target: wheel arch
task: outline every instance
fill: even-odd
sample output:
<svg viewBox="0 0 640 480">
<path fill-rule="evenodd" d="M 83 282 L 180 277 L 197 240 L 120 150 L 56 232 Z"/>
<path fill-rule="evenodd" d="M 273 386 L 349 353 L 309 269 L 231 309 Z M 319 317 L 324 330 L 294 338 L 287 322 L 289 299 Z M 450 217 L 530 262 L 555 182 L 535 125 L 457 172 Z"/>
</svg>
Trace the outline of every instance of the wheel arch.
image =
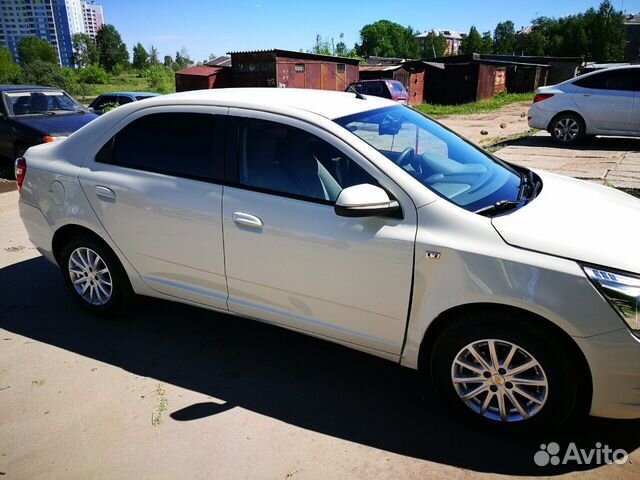
<svg viewBox="0 0 640 480">
<path fill-rule="evenodd" d="M 94 241 L 98 242 L 114 254 L 115 258 L 119 258 L 117 254 L 111 246 L 98 234 L 96 232 L 85 226 L 77 224 L 66 224 L 55 231 L 52 240 L 52 252 L 57 263 L 60 264 L 60 254 L 65 244 L 72 238 L 78 236 L 90 237 Z"/>
<path fill-rule="evenodd" d="M 591 371 L 587 360 L 582 350 L 570 335 L 553 322 L 533 312 L 514 306 L 490 303 L 472 303 L 453 307 L 441 313 L 429 324 L 421 342 L 418 357 L 418 370 L 424 375 L 428 375 L 429 369 L 429 357 L 436 340 L 451 322 L 465 322 L 464 317 L 468 315 L 477 315 L 478 313 L 511 316 L 516 315 L 528 322 L 535 322 L 546 334 L 558 340 L 568 353 L 568 357 L 574 361 L 580 378 L 580 384 L 587 390 L 582 397 L 585 401 L 585 405 L 579 406 L 589 412 L 593 390 L 593 384 Z"/>
<path fill-rule="evenodd" d="M 551 133 L 552 126 L 556 119 L 562 115 L 569 114 L 576 116 L 582 124 L 584 128 L 586 134 L 586 122 L 583 115 L 576 110 L 572 110 L 566 109 L 554 115 L 549 122 L 547 126 L 547 131 Z"/>
</svg>

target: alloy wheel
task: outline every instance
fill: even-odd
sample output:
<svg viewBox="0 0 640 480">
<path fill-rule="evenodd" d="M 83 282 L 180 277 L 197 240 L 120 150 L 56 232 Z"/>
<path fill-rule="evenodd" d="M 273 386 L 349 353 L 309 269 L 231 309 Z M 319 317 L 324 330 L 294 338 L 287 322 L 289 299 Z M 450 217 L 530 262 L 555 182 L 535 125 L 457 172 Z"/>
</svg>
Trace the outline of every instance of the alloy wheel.
<svg viewBox="0 0 640 480">
<path fill-rule="evenodd" d="M 462 348 L 455 357 L 451 369 L 451 380 L 458 396 L 468 407 L 478 414 L 488 419 L 501 422 L 515 422 L 527 420 L 541 411 L 548 397 L 548 384 L 547 377 L 542 366 L 531 354 L 521 347 L 508 341 L 493 339 L 483 339 L 469 344 Z"/>
<path fill-rule="evenodd" d="M 68 271 L 71 282 L 75 290 L 82 299 L 88 303 L 95 306 L 101 306 L 106 304 L 111 298 L 113 291 L 113 283 L 111 274 L 106 264 L 99 254 L 90 248 L 82 247 L 75 249 L 70 255 L 68 263 Z"/>
<path fill-rule="evenodd" d="M 560 119 L 555 123 L 554 130 L 554 135 L 556 139 L 562 142 L 570 142 L 576 139 L 579 134 L 580 130 L 580 126 L 577 121 L 573 118 L 565 117 Z"/>
</svg>

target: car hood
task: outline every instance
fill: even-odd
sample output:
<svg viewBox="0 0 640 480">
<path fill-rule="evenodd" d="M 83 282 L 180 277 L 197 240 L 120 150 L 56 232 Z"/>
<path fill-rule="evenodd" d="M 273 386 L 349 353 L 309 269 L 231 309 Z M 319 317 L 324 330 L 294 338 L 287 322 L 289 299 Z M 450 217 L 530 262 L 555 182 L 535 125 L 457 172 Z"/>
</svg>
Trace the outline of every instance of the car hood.
<svg viewBox="0 0 640 480">
<path fill-rule="evenodd" d="M 99 116 L 89 113 L 80 114 L 76 113 L 71 114 L 44 115 L 17 117 L 12 118 L 15 122 L 32 128 L 41 132 L 45 135 L 69 135 Z"/>
<path fill-rule="evenodd" d="M 640 273 L 640 200 L 613 188 L 594 184 L 559 175 L 536 171 L 543 181 L 543 187 L 539 195 L 529 204 L 509 214 L 492 218 L 492 225 L 509 245 L 630 272 Z"/>
</svg>

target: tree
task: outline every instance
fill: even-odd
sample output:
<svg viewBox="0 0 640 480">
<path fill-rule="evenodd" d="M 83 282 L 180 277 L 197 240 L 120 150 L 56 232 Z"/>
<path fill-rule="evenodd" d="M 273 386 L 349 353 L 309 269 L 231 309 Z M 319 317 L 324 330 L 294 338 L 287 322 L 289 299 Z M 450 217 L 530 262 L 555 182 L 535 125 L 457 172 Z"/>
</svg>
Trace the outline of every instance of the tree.
<svg viewBox="0 0 640 480">
<path fill-rule="evenodd" d="M 462 54 L 467 54 L 480 53 L 482 49 L 482 38 L 479 33 L 475 26 L 471 26 L 469 33 L 463 41 L 461 51 Z"/>
<path fill-rule="evenodd" d="M 151 65 L 157 65 L 160 63 L 159 60 L 159 56 L 157 48 L 155 46 L 151 45 L 149 53 L 149 57 L 148 62 Z"/>
<path fill-rule="evenodd" d="M 615 10 L 610 0 L 604 0 L 600 5 L 598 10 L 591 8 L 584 14 L 585 29 L 589 42 L 588 52 L 591 60 L 598 62 L 609 62 L 622 60 L 624 55 L 625 37 L 623 19 L 622 13 Z"/>
<path fill-rule="evenodd" d="M 194 63 L 191 59 L 186 49 L 182 48 L 180 51 L 176 52 L 175 60 L 173 63 L 173 70 L 179 70 L 184 69 L 188 67 Z"/>
<path fill-rule="evenodd" d="M 418 58 L 420 54 L 420 46 L 418 41 L 415 36 L 416 32 L 409 26 L 405 27 L 396 23 L 386 20 L 380 20 L 374 23 L 366 25 L 360 30 L 360 43 L 356 45 L 355 49 L 357 54 L 363 57 L 370 56 L 392 57 L 399 58 Z"/>
<path fill-rule="evenodd" d="M 134 68 L 140 70 L 144 69 L 147 65 L 149 60 L 149 55 L 146 50 L 139 41 L 133 48 L 133 59 L 132 64 Z"/>
<path fill-rule="evenodd" d="M 83 68 L 93 65 L 98 65 L 99 61 L 99 52 L 93 40 L 89 35 L 82 33 L 77 33 L 72 36 L 73 53 L 73 57 L 76 67 Z"/>
<path fill-rule="evenodd" d="M 324 40 L 320 34 L 316 34 L 315 43 L 313 47 L 309 52 L 310 53 L 325 55 L 333 55 L 333 51 L 332 47 L 331 40 L 328 39 Z"/>
<path fill-rule="evenodd" d="M 96 43 L 99 53 L 101 66 L 111 73 L 117 65 L 126 65 L 129 61 L 129 54 L 126 46 L 122 40 L 120 35 L 116 28 L 112 25 L 105 24 L 101 27 L 96 36 Z"/>
<path fill-rule="evenodd" d="M 339 35 L 339 41 L 335 46 L 335 50 L 334 54 L 338 56 L 346 57 L 350 55 L 350 52 L 345 42 L 344 41 L 344 33 L 341 32 Z"/>
<path fill-rule="evenodd" d="M 69 89 L 69 81 L 68 77 L 64 75 L 63 70 L 59 65 L 49 62 L 36 59 L 26 64 L 23 69 L 23 78 L 25 83 L 61 88 L 66 90 Z"/>
<path fill-rule="evenodd" d="M 21 68 L 14 62 L 9 50 L 5 48 L 0 48 L 0 84 L 12 84 L 19 83 L 21 75 Z"/>
<path fill-rule="evenodd" d="M 516 38 L 514 25 L 512 21 L 509 20 L 504 22 L 498 23 L 494 32 L 494 50 L 496 54 L 513 54 L 516 46 Z"/>
<path fill-rule="evenodd" d="M 173 64 L 173 58 L 169 55 L 165 55 L 163 59 L 163 64 L 166 68 L 167 67 L 171 68 Z"/>
<path fill-rule="evenodd" d="M 522 47 L 522 52 L 526 55 L 537 56 L 541 56 L 545 55 L 547 39 L 542 33 L 536 30 L 531 31 L 523 36 Z"/>
<path fill-rule="evenodd" d="M 57 65 L 59 62 L 58 56 L 52 45 L 50 44 L 46 40 L 31 36 L 21 38 L 18 47 L 18 54 L 20 59 L 20 63 L 24 66 L 29 63 L 39 60 L 39 61 L 52 63 Z"/>
<path fill-rule="evenodd" d="M 432 30 L 427 36 L 423 45 L 422 54 L 422 58 L 429 59 L 436 58 L 444 56 L 447 48 L 447 41 L 443 34 L 439 32 L 439 34 Z"/>
<path fill-rule="evenodd" d="M 478 53 L 485 54 L 489 54 L 493 53 L 494 49 L 493 37 L 490 31 L 487 31 L 483 33 L 481 41 L 481 47 Z"/>
</svg>

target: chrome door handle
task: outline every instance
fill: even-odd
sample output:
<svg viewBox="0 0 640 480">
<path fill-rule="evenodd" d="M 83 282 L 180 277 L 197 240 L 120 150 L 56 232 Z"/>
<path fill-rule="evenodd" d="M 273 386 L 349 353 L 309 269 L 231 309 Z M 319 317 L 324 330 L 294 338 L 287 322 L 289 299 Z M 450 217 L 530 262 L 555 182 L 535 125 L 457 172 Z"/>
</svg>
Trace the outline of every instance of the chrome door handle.
<svg viewBox="0 0 640 480">
<path fill-rule="evenodd" d="M 99 199 L 112 202 L 116 200 L 116 194 L 114 191 L 107 187 L 101 186 L 97 186 L 96 185 L 95 190 L 96 195 Z"/>
<path fill-rule="evenodd" d="M 263 224 L 262 220 L 258 217 L 253 215 L 242 212 L 234 212 L 232 216 L 233 221 L 238 224 L 247 226 L 255 228 L 262 228 Z"/>
</svg>

